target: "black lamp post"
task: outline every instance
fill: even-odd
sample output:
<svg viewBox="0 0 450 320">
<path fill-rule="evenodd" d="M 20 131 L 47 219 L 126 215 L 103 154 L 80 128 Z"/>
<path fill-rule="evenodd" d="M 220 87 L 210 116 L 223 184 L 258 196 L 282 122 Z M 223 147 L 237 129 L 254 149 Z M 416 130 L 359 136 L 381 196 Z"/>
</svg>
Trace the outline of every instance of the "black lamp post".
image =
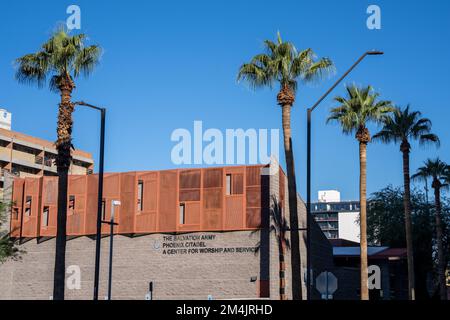
<svg viewBox="0 0 450 320">
<path fill-rule="evenodd" d="M 311 281 L 312 275 L 311 262 L 311 224 L 312 220 L 311 211 L 311 117 L 314 110 L 331 92 L 364 58 L 369 55 L 382 55 L 384 52 L 372 50 L 374 51 L 367 51 L 339 78 L 329 90 L 322 95 L 319 99 L 312 107 L 307 109 L 307 296 L 308 300 L 311 300 L 311 287 L 312 283 Z"/>
<path fill-rule="evenodd" d="M 112 288 L 112 275 L 113 253 L 113 248 L 114 226 L 119 224 L 114 221 L 115 217 L 115 207 L 121 205 L 121 202 L 117 200 L 112 200 L 111 205 L 111 212 L 110 221 L 102 221 L 102 223 L 110 225 L 110 244 L 109 261 L 109 265 L 108 286 L 108 295 L 106 299 L 111 300 Z"/>
<path fill-rule="evenodd" d="M 104 166 L 104 151 L 105 129 L 105 125 L 106 109 L 99 107 L 80 101 L 73 104 L 77 105 L 84 106 L 100 111 L 101 115 L 101 123 L 100 144 L 99 167 L 98 195 L 97 220 L 96 241 L 95 264 L 94 287 L 94 295 L 93 299 L 98 300 L 99 279 L 100 261 L 101 237 L 102 215 L 103 186 Z"/>
</svg>

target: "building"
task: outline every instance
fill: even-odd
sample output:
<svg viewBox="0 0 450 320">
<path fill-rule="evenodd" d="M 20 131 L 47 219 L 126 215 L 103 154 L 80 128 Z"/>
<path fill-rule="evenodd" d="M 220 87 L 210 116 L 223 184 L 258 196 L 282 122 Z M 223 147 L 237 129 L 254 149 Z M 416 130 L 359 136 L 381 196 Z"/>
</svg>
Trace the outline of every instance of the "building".
<svg viewBox="0 0 450 320">
<path fill-rule="evenodd" d="M 370 300 L 408 300 L 407 256 L 406 248 L 391 248 L 384 246 L 368 246 L 367 251 L 369 268 L 371 267 L 379 270 L 379 289 L 376 288 L 369 290 Z M 336 273 L 339 276 L 343 270 L 346 270 L 346 276 L 340 277 L 346 281 L 341 281 L 341 286 L 345 286 L 338 294 L 337 299 L 348 299 L 348 297 L 339 295 L 343 292 L 354 292 L 359 290 L 359 279 L 354 275 L 359 275 L 360 269 L 360 248 L 359 243 L 341 239 L 330 240 L 333 246 L 333 254 Z M 369 276 L 378 271 L 369 271 Z M 353 272 L 354 276 L 348 277 Z"/>
<path fill-rule="evenodd" d="M 41 176 L 57 176 L 56 166 L 54 160 L 56 158 L 57 152 L 53 142 L 34 137 L 21 133 L 11 131 L 11 114 L 4 109 L 0 109 L 0 197 L 3 193 L 4 173 L 7 172 L 20 177 Z M 72 152 L 73 158 L 69 173 L 76 175 L 83 175 L 92 173 L 94 164 L 91 154 L 80 150 L 76 150 Z"/>
<path fill-rule="evenodd" d="M 318 202 L 312 204 L 311 211 L 316 221 L 328 239 L 344 239 L 352 241 L 359 242 L 359 215 L 360 205 L 359 201 L 341 201 L 339 191 L 334 190 L 318 191 Z"/>
<path fill-rule="evenodd" d="M 151 282 L 155 299 L 280 299 L 279 249 L 276 235 L 270 231 L 270 210 L 272 201 L 279 201 L 282 215 L 289 221 L 289 212 L 286 176 L 276 162 L 266 166 L 250 166 L 113 173 L 105 175 L 103 218 L 109 220 L 112 200 L 121 200 L 121 206 L 116 210 L 115 221 L 119 223 L 115 229 L 114 248 L 113 299 L 144 299 Z M 12 191 L 11 236 L 20 240 L 20 246 L 25 252 L 19 260 L 10 260 L 0 266 L 0 299 L 49 299 L 52 293 L 57 203 L 57 177 L 44 176 L 39 178 L 15 178 Z M 67 230 L 68 236 L 66 263 L 69 278 L 77 277 L 66 290 L 67 299 L 92 299 L 93 286 L 97 192 L 98 175 L 74 175 L 69 177 Z M 312 236 L 312 263 L 314 276 L 333 267 L 332 247 L 317 225 L 313 223 Z M 105 225 L 103 231 L 100 290 L 100 296 L 106 296 L 109 243 L 109 227 Z M 301 286 L 306 293 L 306 233 L 300 236 L 301 262 Z M 285 257 L 286 270 L 285 279 L 287 298 L 292 297 L 291 276 L 291 252 L 286 250 Z M 306 210 L 304 202 L 298 197 L 299 228 L 306 227 Z M 313 298 L 320 298 L 320 294 L 314 289 Z"/>
</svg>

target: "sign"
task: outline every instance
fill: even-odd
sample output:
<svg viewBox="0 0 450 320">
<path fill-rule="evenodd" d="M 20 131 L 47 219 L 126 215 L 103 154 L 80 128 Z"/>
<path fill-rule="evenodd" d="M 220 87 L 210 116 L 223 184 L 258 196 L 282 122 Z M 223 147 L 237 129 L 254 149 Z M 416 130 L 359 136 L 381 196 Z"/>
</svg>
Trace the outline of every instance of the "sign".
<svg viewBox="0 0 450 320">
<path fill-rule="evenodd" d="M 338 282 L 336 277 L 331 272 L 323 271 L 316 279 L 316 289 L 321 293 L 322 297 L 322 299 L 326 300 L 331 299 L 334 297 L 332 296 L 337 289 L 338 287 Z"/>
<path fill-rule="evenodd" d="M 245 247 L 229 247 L 217 246 L 218 236 L 211 234 L 188 234 L 186 235 L 164 235 L 160 243 L 154 242 L 153 245 L 154 250 L 159 250 L 164 255 L 192 255 L 215 254 L 230 254 L 234 253 L 241 254 L 247 254 L 249 253 L 254 254 L 257 250 L 257 246 Z"/>
</svg>

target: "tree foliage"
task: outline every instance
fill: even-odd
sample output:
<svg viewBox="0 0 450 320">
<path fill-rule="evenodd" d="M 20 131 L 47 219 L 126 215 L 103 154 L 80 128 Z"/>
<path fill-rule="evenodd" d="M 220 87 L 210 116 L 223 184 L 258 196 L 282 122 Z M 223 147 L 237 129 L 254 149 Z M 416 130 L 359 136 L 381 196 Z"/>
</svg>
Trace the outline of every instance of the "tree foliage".
<svg viewBox="0 0 450 320">
<path fill-rule="evenodd" d="M 298 52 L 296 48 L 291 42 L 283 41 L 278 32 L 277 42 L 273 42 L 269 40 L 264 41 L 266 52 L 253 57 L 250 62 L 242 65 L 239 70 L 238 76 L 238 80 L 246 80 L 252 88 L 258 88 L 267 86 L 272 87 L 275 83 L 279 83 L 281 87 L 287 87 L 295 92 L 298 86 L 298 81 L 305 83 L 320 79 L 334 71 L 334 66 L 331 60 L 327 58 L 316 59 L 314 51 L 310 48 Z"/>
<path fill-rule="evenodd" d="M 20 250 L 16 246 L 14 241 L 9 237 L 9 233 L 7 230 L 7 226 L 5 226 L 7 219 L 8 210 L 9 206 L 6 203 L 0 202 L 0 263 L 2 263 L 9 258 L 13 258 L 18 256 Z"/>
<path fill-rule="evenodd" d="M 403 210 L 403 193 L 402 189 L 398 187 L 389 186 L 379 191 L 374 193 L 369 197 L 367 217 L 368 227 L 367 231 L 369 244 L 378 245 L 401 248 L 406 246 L 404 217 Z M 423 298 L 428 296 L 427 283 L 427 275 L 431 275 L 435 274 L 437 264 L 435 222 L 434 213 L 434 206 L 431 202 L 427 202 L 424 194 L 418 190 L 414 190 L 411 194 L 411 214 L 413 229 L 413 236 L 417 291 L 417 298 Z M 445 236 L 443 240 L 447 255 L 447 259 L 450 258 L 449 246 L 450 242 L 449 234 L 450 222 L 450 199 L 443 197 L 442 206 L 442 222 Z"/>
<path fill-rule="evenodd" d="M 86 34 L 71 35 L 61 27 L 51 37 L 48 41 L 43 44 L 38 52 L 25 55 L 16 60 L 16 79 L 22 83 L 35 84 L 39 87 L 43 87 L 47 81 L 49 76 L 49 86 L 52 91 L 58 91 L 61 82 L 68 78 L 77 77 L 81 74 L 86 76 L 90 74 L 98 63 L 102 52 L 101 48 L 97 45 L 85 46 Z"/>
</svg>

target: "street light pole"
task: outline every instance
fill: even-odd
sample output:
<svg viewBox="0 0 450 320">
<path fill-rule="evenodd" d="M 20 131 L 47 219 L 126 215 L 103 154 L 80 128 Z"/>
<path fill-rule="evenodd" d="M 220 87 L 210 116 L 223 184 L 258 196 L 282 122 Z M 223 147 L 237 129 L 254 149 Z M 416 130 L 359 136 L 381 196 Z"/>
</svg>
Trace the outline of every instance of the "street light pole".
<svg viewBox="0 0 450 320">
<path fill-rule="evenodd" d="M 324 100 L 345 77 L 368 55 L 382 55 L 384 52 L 372 50 L 374 51 L 367 51 L 338 79 L 319 99 L 312 107 L 307 109 L 307 179 L 306 177 L 307 183 L 306 189 L 307 193 L 306 199 L 307 198 L 307 257 L 307 299 L 311 300 L 312 270 L 311 251 L 312 243 L 311 234 L 312 236 L 311 229 L 312 220 L 311 211 L 311 127 L 312 127 L 311 123 L 312 113 L 317 106 Z"/>
<path fill-rule="evenodd" d="M 115 214 L 115 208 L 116 206 L 120 206 L 121 202 L 116 200 L 112 200 L 111 205 L 111 214 L 110 221 L 102 221 L 102 223 L 105 223 L 110 225 L 110 242 L 109 263 L 109 271 L 108 292 L 108 300 L 111 300 L 112 284 L 112 273 L 113 251 L 113 246 L 114 226 L 119 224 L 114 222 Z"/>
<path fill-rule="evenodd" d="M 94 295 L 93 299 L 98 301 L 99 281 L 100 260 L 101 240 L 102 212 L 103 190 L 104 164 L 104 150 L 105 132 L 105 128 L 106 108 L 101 108 L 81 101 L 74 104 L 88 107 L 96 110 L 101 112 L 101 124 L 100 143 L 99 166 L 98 196 L 97 217 L 96 240 L 95 263 L 94 286 Z"/>
</svg>

